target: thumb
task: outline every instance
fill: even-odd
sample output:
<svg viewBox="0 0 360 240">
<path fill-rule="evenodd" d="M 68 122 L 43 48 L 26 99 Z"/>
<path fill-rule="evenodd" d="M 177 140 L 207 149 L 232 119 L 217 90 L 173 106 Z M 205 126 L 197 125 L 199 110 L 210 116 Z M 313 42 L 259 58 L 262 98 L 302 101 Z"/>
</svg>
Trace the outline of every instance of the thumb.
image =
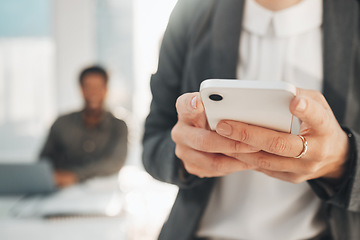
<svg viewBox="0 0 360 240">
<path fill-rule="evenodd" d="M 201 100 L 200 95 L 198 92 L 186 93 L 182 95 L 177 99 L 176 106 L 177 111 L 179 120 L 189 123 L 193 123 L 193 124 L 203 118 L 204 118 L 206 122 L 206 119 L 204 111 L 204 107 Z"/>
<path fill-rule="evenodd" d="M 330 121 L 329 112 L 321 104 L 310 98 L 303 96 L 295 96 L 290 105 L 290 109 L 291 113 L 301 120 L 302 122 L 306 123 L 307 127 L 313 130 L 320 132 L 327 131 Z"/>
</svg>

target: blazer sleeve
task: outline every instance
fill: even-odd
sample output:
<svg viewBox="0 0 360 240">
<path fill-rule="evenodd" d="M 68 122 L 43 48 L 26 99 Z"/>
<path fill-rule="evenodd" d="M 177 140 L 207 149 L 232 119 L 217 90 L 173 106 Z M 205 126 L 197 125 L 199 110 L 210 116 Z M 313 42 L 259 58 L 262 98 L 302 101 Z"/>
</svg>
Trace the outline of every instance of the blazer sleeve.
<svg viewBox="0 0 360 240">
<path fill-rule="evenodd" d="M 348 115 L 351 120 L 346 123 L 342 128 L 347 133 L 349 142 L 349 153 L 346 165 L 346 171 L 341 180 L 335 187 L 322 179 L 318 179 L 310 180 L 309 183 L 317 195 L 323 200 L 328 203 L 349 211 L 356 212 L 360 212 L 360 110 L 360 94 L 359 96 L 360 88 L 360 37 L 359 35 L 356 41 L 356 50 L 354 66 L 353 83 L 351 91 L 350 103 L 347 104 L 352 108 L 347 110 L 351 112 Z"/>
<path fill-rule="evenodd" d="M 182 188 L 190 187 L 197 182 L 202 181 L 198 178 L 189 174 L 185 171 L 181 161 L 175 155 L 175 144 L 171 138 L 171 130 L 177 121 L 177 114 L 175 104 L 177 99 L 181 94 L 181 87 L 183 79 L 184 66 L 186 61 L 188 49 L 189 35 L 189 26 L 191 22 L 192 16 L 191 10 L 197 7 L 194 0 L 188 0 L 184 1 L 180 0 L 175 7 L 172 13 L 166 30 L 163 39 L 160 51 L 158 69 L 156 73 L 152 76 L 150 81 L 152 96 L 153 96 L 150 108 L 150 112 L 145 122 L 145 130 L 143 138 L 143 153 L 142 158 L 145 169 L 156 179 L 169 183 L 175 184 Z"/>
<path fill-rule="evenodd" d="M 346 163 L 345 172 L 341 180 L 335 185 L 321 178 L 310 180 L 308 181 L 310 185 L 318 196 L 323 200 L 329 204 L 331 204 L 343 209 L 346 209 L 352 211 L 360 211 L 360 202 L 358 197 L 360 196 L 360 175 L 359 158 L 358 153 L 360 149 L 360 135 L 353 130 L 343 127 L 343 129 L 346 133 L 348 137 L 349 145 L 349 153 L 348 158 Z"/>
</svg>

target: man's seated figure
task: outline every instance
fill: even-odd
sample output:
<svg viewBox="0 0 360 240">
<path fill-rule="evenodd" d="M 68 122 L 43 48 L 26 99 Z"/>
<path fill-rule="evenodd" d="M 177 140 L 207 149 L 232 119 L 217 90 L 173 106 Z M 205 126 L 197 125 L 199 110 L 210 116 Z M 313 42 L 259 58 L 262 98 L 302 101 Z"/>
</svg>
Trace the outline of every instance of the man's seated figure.
<svg viewBox="0 0 360 240">
<path fill-rule="evenodd" d="M 51 128 L 49 135 L 40 155 L 41 159 L 45 159 L 51 162 L 54 168 L 54 178 L 58 186 L 62 187 L 74 184 L 96 176 L 110 175 L 118 172 L 123 165 L 125 161 L 127 150 L 127 142 L 128 130 L 125 122 L 116 118 L 109 112 L 104 109 L 104 104 L 107 92 L 108 78 L 106 71 L 102 68 L 97 66 L 93 66 L 85 69 L 80 74 L 79 81 L 84 102 L 84 108 L 80 111 L 61 116 L 55 121 Z"/>
</svg>

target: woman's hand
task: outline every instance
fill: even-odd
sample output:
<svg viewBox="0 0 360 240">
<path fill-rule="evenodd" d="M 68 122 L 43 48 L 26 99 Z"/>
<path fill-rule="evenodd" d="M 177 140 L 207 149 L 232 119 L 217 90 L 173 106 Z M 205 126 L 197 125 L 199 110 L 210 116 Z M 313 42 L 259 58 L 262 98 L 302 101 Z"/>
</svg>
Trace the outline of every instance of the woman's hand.
<svg viewBox="0 0 360 240">
<path fill-rule="evenodd" d="M 179 97 L 176 104 L 176 108 L 178 113 L 178 121 L 171 131 L 172 138 L 176 145 L 175 153 L 182 161 L 186 170 L 190 173 L 202 177 L 213 177 L 226 175 L 236 171 L 246 170 L 252 168 L 251 164 L 245 163 L 233 157 L 222 154 L 220 153 L 251 153 L 259 151 L 259 150 L 239 141 L 235 141 L 226 137 L 221 136 L 215 132 L 210 130 L 207 124 L 206 117 L 199 93 L 188 93 Z"/>
<path fill-rule="evenodd" d="M 235 158 L 256 168 L 256 170 L 264 173 L 272 177 L 295 183 L 299 183 L 307 180 L 321 177 L 332 179 L 338 179 L 344 174 L 344 167 L 348 153 L 348 141 L 347 136 L 338 123 L 333 113 L 325 99 L 321 93 L 311 90 L 298 89 L 298 94 L 292 101 L 290 107 L 291 112 L 302 121 L 300 133 L 307 141 L 308 145 L 308 149 L 305 155 L 300 158 L 296 158 L 303 150 L 303 142 L 299 136 L 285 133 L 281 133 L 271 130 L 239 122 L 226 120 L 219 122 L 216 129 L 217 133 L 222 136 L 235 141 L 249 145 L 262 150 L 256 153 L 233 153 L 227 155 Z"/>
</svg>

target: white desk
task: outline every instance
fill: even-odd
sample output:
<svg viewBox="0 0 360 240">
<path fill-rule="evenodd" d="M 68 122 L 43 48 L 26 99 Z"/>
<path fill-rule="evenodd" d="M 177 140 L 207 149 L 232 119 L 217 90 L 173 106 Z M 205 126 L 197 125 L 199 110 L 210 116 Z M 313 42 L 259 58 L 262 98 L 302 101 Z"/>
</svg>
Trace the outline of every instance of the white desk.
<svg viewBox="0 0 360 240">
<path fill-rule="evenodd" d="M 115 176 L 108 178 L 95 179 L 78 186 L 64 190 L 51 197 L 43 198 L 38 197 L 26 199 L 19 197 L 0 197 L 0 240 L 20 240 L 24 239 L 31 240 L 83 240 L 100 240 L 151 240 L 156 238 L 161 226 L 167 215 L 174 200 L 177 191 L 176 187 L 157 182 L 144 172 L 135 167 L 124 167 L 118 178 Z M 121 209 L 117 209 L 113 201 L 108 211 L 110 215 L 116 211 L 116 216 L 110 217 L 101 217 L 87 216 L 86 212 L 92 214 L 100 210 L 96 206 L 101 204 L 102 196 L 111 195 L 120 186 L 116 202 Z M 43 214 L 53 211 L 57 207 L 63 212 L 67 209 L 79 210 L 78 214 L 83 213 L 83 217 L 65 217 L 43 218 Z M 94 202 L 93 213 L 89 210 Z M 74 204 L 70 204 L 73 201 L 79 201 Z"/>
</svg>

